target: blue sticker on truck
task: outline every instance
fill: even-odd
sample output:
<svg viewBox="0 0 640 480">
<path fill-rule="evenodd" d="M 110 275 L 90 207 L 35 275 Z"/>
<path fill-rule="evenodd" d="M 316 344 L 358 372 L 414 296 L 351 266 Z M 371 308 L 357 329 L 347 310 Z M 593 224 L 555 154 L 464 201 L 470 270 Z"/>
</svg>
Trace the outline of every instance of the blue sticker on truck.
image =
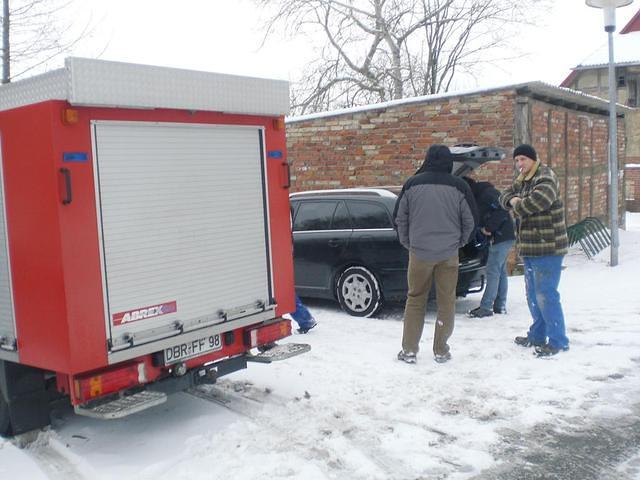
<svg viewBox="0 0 640 480">
<path fill-rule="evenodd" d="M 88 159 L 88 154 L 85 152 L 64 152 L 63 155 L 63 161 L 66 162 L 86 162 Z"/>
</svg>

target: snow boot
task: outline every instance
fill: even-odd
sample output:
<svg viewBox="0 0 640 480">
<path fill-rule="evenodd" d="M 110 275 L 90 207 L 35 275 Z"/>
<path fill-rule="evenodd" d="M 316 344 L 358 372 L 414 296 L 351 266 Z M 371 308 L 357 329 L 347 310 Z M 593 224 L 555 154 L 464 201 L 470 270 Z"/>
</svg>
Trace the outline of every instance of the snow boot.
<svg viewBox="0 0 640 480">
<path fill-rule="evenodd" d="M 546 345 L 543 343 L 532 342 L 528 337 L 529 336 L 516 336 L 513 342 L 520 346 L 525 347 L 541 347 Z"/>
<path fill-rule="evenodd" d="M 480 318 L 493 316 L 493 312 L 491 310 L 483 308 L 484 307 L 478 307 L 474 309 L 473 309 L 468 312 L 468 316 L 474 318 Z"/>
<path fill-rule="evenodd" d="M 297 332 L 301 334 L 305 334 L 307 333 L 316 326 L 317 326 L 317 321 L 313 320 L 312 321 L 310 324 L 303 327 L 298 328 Z"/>
<path fill-rule="evenodd" d="M 402 361 L 409 364 L 415 364 L 417 360 L 417 358 L 416 353 L 410 352 L 406 352 L 402 349 L 398 354 L 397 356 L 398 360 Z"/>
<path fill-rule="evenodd" d="M 535 349 L 535 353 L 537 357 L 543 357 L 552 356 L 562 351 L 566 351 L 570 348 L 568 346 L 563 348 L 556 348 L 551 346 L 547 344 L 548 345 L 536 346 Z"/>
<path fill-rule="evenodd" d="M 452 358 L 452 356 L 450 352 L 448 352 L 444 354 L 435 354 L 434 356 L 434 360 L 438 363 L 444 363 L 448 361 Z"/>
</svg>

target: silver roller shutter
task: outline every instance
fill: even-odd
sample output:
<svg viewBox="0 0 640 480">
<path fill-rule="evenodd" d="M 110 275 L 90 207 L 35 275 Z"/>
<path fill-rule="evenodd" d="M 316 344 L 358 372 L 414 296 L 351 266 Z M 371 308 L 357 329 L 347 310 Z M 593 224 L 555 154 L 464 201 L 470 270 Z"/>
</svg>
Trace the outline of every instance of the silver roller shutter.
<svg viewBox="0 0 640 480">
<path fill-rule="evenodd" d="M 118 349 L 133 336 L 142 342 L 149 338 L 170 334 L 177 326 L 186 330 L 221 322 L 223 313 L 230 317 L 251 313 L 252 308 L 269 308 L 271 303 L 270 280 L 263 172 L 262 136 L 259 127 L 107 122 L 94 122 L 94 154 L 99 191 L 97 195 L 104 257 L 103 265 L 106 299 L 105 311 L 113 345 Z M 176 302 L 175 312 L 120 324 L 114 321 L 115 314 Z"/>
<path fill-rule="evenodd" d="M 4 184 L 2 166 L 1 147 L 0 149 L 0 359 L 7 359 L 16 360 L 15 354 L 10 354 L 9 351 L 15 350 L 16 340 L 16 334 L 11 279 L 5 209 L 4 190 Z"/>
</svg>

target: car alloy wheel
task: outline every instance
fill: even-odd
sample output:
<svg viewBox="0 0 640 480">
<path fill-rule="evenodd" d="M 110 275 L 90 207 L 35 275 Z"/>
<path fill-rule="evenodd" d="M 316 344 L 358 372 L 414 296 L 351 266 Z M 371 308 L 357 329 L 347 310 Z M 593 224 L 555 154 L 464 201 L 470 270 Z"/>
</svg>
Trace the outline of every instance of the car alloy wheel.
<svg viewBox="0 0 640 480">
<path fill-rule="evenodd" d="M 380 287 L 375 275 L 366 268 L 359 266 L 354 266 L 344 270 L 338 279 L 336 288 L 337 292 L 337 297 L 343 310 L 353 316 L 369 317 L 378 311 L 382 305 L 382 298 L 380 292 Z"/>
</svg>

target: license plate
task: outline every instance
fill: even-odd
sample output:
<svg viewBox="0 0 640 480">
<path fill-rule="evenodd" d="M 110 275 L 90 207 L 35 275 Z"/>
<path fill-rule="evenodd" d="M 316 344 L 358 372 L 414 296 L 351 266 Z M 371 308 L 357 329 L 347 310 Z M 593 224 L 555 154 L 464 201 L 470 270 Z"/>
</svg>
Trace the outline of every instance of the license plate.
<svg viewBox="0 0 640 480">
<path fill-rule="evenodd" d="M 199 338 L 189 342 L 186 342 L 164 349 L 164 364 L 169 365 L 210 352 L 221 350 L 222 346 L 221 338 L 219 334 L 215 334 Z"/>
</svg>

